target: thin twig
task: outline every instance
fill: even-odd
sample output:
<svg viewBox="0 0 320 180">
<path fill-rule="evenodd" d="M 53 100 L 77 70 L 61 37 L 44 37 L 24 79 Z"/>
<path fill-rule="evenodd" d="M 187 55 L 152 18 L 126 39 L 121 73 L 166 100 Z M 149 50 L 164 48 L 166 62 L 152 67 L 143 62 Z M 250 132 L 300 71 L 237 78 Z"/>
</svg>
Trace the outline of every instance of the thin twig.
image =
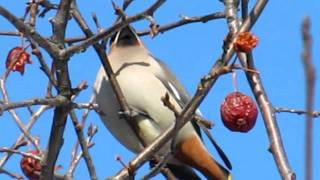
<svg viewBox="0 0 320 180">
<path fill-rule="evenodd" d="M 295 175 L 289 164 L 287 156 L 284 147 L 282 143 L 281 135 L 278 127 L 275 114 L 271 103 L 268 99 L 267 95 L 264 89 L 259 73 L 254 73 L 250 71 L 245 71 L 247 79 L 249 83 L 261 110 L 266 127 L 270 143 L 271 143 L 270 148 L 276 163 L 281 176 L 284 179 L 290 180 L 295 179 Z M 231 32 L 230 36 L 235 36 L 239 31 L 239 22 L 237 17 L 237 13 L 236 1 L 232 0 L 227 0 L 229 1 L 225 1 L 226 9 L 226 14 L 228 18 L 228 23 L 230 32 Z M 237 54 L 243 67 L 252 70 L 256 71 L 254 64 L 252 53 L 244 53 L 238 52 Z M 242 16 L 247 18 L 244 20 L 250 19 L 252 14 L 248 15 L 246 14 L 247 2 L 242 2 L 243 13 Z"/>
<path fill-rule="evenodd" d="M 296 109 L 286 108 L 280 107 L 276 107 L 274 108 L 275 112 L 280 113 L 284 112 L 288 113 L 292 113 L 300 115 L 307 114 L 307 111 L 306 110 Z M 320 117 L 320 111 L 313 111 L 312 114 L 313 118 L 315 118 Z"/>
<path fill-rule="evenodd" d="M 96 170 L 93 163 L 92 159 L 89 153 L 89 152 L 83 131 L 83 127 L 79 122 L 75 113 L 73 109 L 70 113 L 70 116 L 77 134 L 78 140 L 81 146 L 82 150 L 82 155 L 84 158 L 87 165 L 88 170 L 90 175 L 90 179 L 93 180 L 97 180 Z"/>
<path fill-rule="evenodd" d="M 26 131 L 25 127 L 22 121 L 14 109 L 9 110 L 9 111 L 19 128 L 27 138 L 35 147 L 39 152 L 41 149 L 34 138 L 31 135 L 28 131 Z M 0 79 L 0 88 L 3 95 L 4 103 L 5 104 L 10 102 L 8 93 L 6 88 L 5 79 L 1 78 Z"/>
<path fill-rule="evenodd" d="M 38 3 L 44 8 L 43 10 L 39 15 L 39 17 L 43 17 L 47 14 L 46 13 L 53 9 L 57 9 L 58 7 L 58 5 L 50 3 L 50 1 L 48 0 L 42 0 Z"/>
<path fill-rule="evenodd" d="M 88 129 L 88 131 L 87 136 L 88 134 L 86 141 L 87 147 L 90 148 L 94 146 L 94 142 L 93 144 L 92 140 L 94 136 L 97 132 L 98 130 L 96 126 L 90 125 Z M 81 152 L 77 155 L 78 156 L 74 155 L 75 157 L 72 161 L 71 163 L 67 174 L 72 177 L 75 170 L 83 154 L 83 152 Z"/>
<path fill-rule="evenodd" d="M 234 54 L 234 50 L 233 43 L 236 39 L 233 37 L 228 45 L 229 48 L 225 51 L 212 68 L 209 73 L 210 78 L 205 82 L 200 85 L 196 93 L 183 110 L 177 121 L 184 121 L 181 123 L 181 127 L 190 120 L 192 116 L 200 104 L 211 88 L 214 84 L 221 73 L 221 69 L 228 63 Z M 160 135 L 149 145 L 130 162 L 130 166 L 136 169 L 142 166 L 145 161 L 149 160 L 151 156 L 171 138 L 174 136 L 175 125 L 171 125 L 167 130 Z M 247 18 L 242 25 L 240 29 L 240 32 L 248 31 L 255 23 L 268 1 L 266 0 L 262 0 L 257 2 L 250 14 L 250 18 Z M 108 179 L 122 179 L 129 176 L 128 169 L 123 169 L 115 176 Z"/>
<path fill-rule="evenodd" d="M 2 147 L 1 149 L 0 147 L 0 152 L 3 153 L 3 152 L 10 153 L 20 154 L 20 155 L 33 158 L 33 159 L 42 160 L 41 156 L 40 158 L 39 155 L 36 155 L 32 153 L 24 152 L 14 149 L 6 148 L 7 147 Z"/>
<path fill-rule="evenodd" d="M 83 113 L 81 121 L 81 126 L 84 127 L 86 123 L 86 121 L 91 110 L 90 108 L 86 108 L 84 112 Z M 79 145 L 79 141 L 77 141 L 73 150 L 71 154 L 72 158 L 71 156 L 71 161 L 70 166 L 74 160 L 75 162 L 76 155 L 78 151 Z M 94 94 L 90 99 L 90 100 L 88 104 L 92 104 L 94 102 L 95 98 Z M 97 106 L 96 108 L 93 109 L 97 110 Z"/>
<path fill-rule="evenodd" d="M 30 118 L 30 119 L 28 123 L 25 127 L 26 131 L 29 132 L 32 127 L 43 113 L 48 109 L 49 109 L 49 106 L 41 106 Z M 24 137 L 25 137 L 23 133 L 22 133 L 17 140 L 11 147 L 11 149 L 18 149 L 24 141 Z M 0 162 L 0 167 L 3 167 L 4 165 L 10 157 L 11 157 L 12 153 L 7 153 L 6 156 L 3 157 Z"/>
<path fill-rule="evenodd" d="M 134 0 L 124 0 L 122 8 L 124 10 L 126 10 L 129 6 Z"/>
<path fill-rule="evenodd" d="M 37 32 L 33 30 L 30 26 L 28 26 L 22 21 L 17 17 L 11 13 L 6 9 L 4 7 L 0 6 L 0 15 L 2 15 L 4 17 L 14 25 L 19 31 L 20 32 L 22 32 L 28 39 L 38 43 L 40 46 L 47 50 L 49 54 L 53 55 L 58 54 L 58 49 L 49 41 L 43 37 Z"/>
<path fill-rule="evenodd" d="M 21 175 L 9 172 L 9 171 L 2 168 L 0 168 L 0 174 L 5 174 L 12 178 L 20 180 L 23 180 L 24 179 L 22 175 L 21 177 Z"/>
<path fill-rule="evenodd" d="M 135 122 L 131 120 L 132 116 L 131 111 L 129 107 L 117 81 L 116 78 L 115 74 L 111 68 L 111 66 L 108 58 L 105 51 L 102 46 L 98 43 L 94 43 L 93 46 L 99 57 L 102 65 L 103 66 L 107 76 L 113 89 L 120 106 L 120 111 L 123 112 L 123 116 L 128 123 L 132 128 L 135 133 L 136 137 L 138 137 L 141 143 L 145 145 L 144 141 L 140 135 L 139 130 L 139 128 Z M 73 15 L 79 25 L 84 33 L 89 38 L 93 36 L 93 34 L 89 27 L 80 13 L 74 1 L 73 6 Z"/>
<path fill-rule="evenodd" d="M 48 98 L 44 99 L 40 98 L 36 98 L 28 100 L 20 101 L 21 102 L 16 102 L 4 103 L 0 105 L 0 113 L 10 110 L 18 108 L 26 107 L 30 106 L 39 105 L 58 106 L 61 106 L 66 105 L 70 103 L 69 100 L 62 96 L 58 96 L 54 98 Z"/>
<path fill-rule="evenodd" d="M 315 69 L 313 64 L 312 63 L 312 36 L 310 33 L 310 28 L 311 24 L 310 20 L 307 16 L 303 21 L 302 28 L 302 34 L 303 38 L 304 48 L 302 56 L 306 78 L 306 97 L 307 95 L 306 104 L 307 113 L 306 116 L 306 126 L 305 133 L 306 131 L 305 142 L 305 149 L 306 147 L 305 156 L 305 179 L 308 180 L 312 180 L 313 178 L 313 112 L 315 88 Z"/>
<path fill-rule="evenodd" d="M 197 22 L 205 23 L 213 20 L 225 18 L 225 13 L 219 12 L 215 12 L 217 13 L 214 13 L 202 16 L 196 16 L 190 17 L 182 16 L 181 20 L 175 22 L 160 26 L 157 28 L 158 32 L 163 33 L 172 29 L 185 25 L 193 23 L 199 23 Z M 150 30 L 151 29 L 140 32 L 136 33 L 140 36 L 148 35 L 150 34 Z"/>
<path fill-rule="evenodd" d="M 51 84 L 53 84 L 57 89 L 57 83 L 52 73 L 51 72 L 51 71 L 39 48 L 37 44 L 33 43 L 31 43 L 32 50 L 32 54 L 33 54 L 37 57 L 39 61 L 41 66 L 41 70 L 46 74 Z"/>
<path fill-rule="evenodd" d="M 61 56 L 70 56 L 75 53 L 87 48 L 88 47 L 94 44 L 99 42 L 100 40 L 107 39 L 122 28 L 130 23 L 143 19 L 148 15 L 150 15 L 154 13 L 165 1 L 166 0 L 157 0 L 157 1 L 144 11 L 133 16 L 127 17 L 125 21 L 120 21 L 114 24 L 112 27 L 105 29 L 97 34 L 93 36 L 92 35 L 88 38 L 79 44 L 73 46 L 61 51 Z"/>
<path fill-rule="evenodd" d="M 213 13 L 201 16 L 194 16 L 190 17 L 184 16 L 181 17 L 181 20 L 171 23 L 157 27 L 157 29 L 159 33 L 163 33 L 167 31 L 171 30 L 175 28 L 194 23 L 200 23 L 198 22 L 205 23 L 213 20 L 225 18 L 225 13 L 221 12 L 215 12 L 217 13 Z M 65 39 L 65 42 L 69 44 L 72 44 L 78 42 L 83 41 L 87 39 L 87 37 L 83 36 L 79 36 L 77 37 L 70 37 Z M 11 32 L 7 31 L 9 32 L 0 32 L 0 35 L 19 36 L 19 33 L 15 32 Z M 150 29 L 136 33 L 140 36 L 150 35 Z M 103 32 L 99 30 L 98 30 L 98 32 Z M 103 29 L 102 27 L 101 30 Z"/>
</svg>

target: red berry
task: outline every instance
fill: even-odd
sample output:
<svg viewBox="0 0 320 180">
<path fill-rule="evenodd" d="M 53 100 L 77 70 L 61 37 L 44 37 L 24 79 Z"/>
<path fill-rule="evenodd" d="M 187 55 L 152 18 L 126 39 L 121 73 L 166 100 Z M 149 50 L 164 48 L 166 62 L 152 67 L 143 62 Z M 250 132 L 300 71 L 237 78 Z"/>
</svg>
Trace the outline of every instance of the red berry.
<svg viewBox="0 0 320 180">
<path fill-rule="evenodd" d="M 30 64 L 32 63 L 31 58 L 29 53 L 25 51 L 26 50 L 22 47 L 16 47 L 12 49 L 11 49 L 9 53 L 8 54 L 6 62 L 6 66 L 7 70 L 9 68 L 13 71 L 17 71 L 21 73 L 22 76 L 24 73 L 25 68 L 25 64 Z"/>
<path fill-rule="evenodd" d="M 40 160 L 30 157 L 25 156 L 21 159 L 20 164 L 20 166 L 22 170 L 26 177 L 27 177 L 31 180 L 39 180 L 40 176 L 41 170 L 42 169 Z M 37 155 L 39 155 L 39 151 L 35 150 L 31 150 L 33 151 L 27 151 L 30 153 Z"/>
<path fill-rule="evenodd" d="M 243 132 L 247 132 L 253 128 L 256 122 L 257 117 L 258 113 L 257 107 L 254 101 L 248 96 L 239 92 L 235 92 L 230 94 L 225 98 L 225 100 L 220 109 L 221 117 L 225 126 L 232 131 Z"/>
<path fill-rule="evenodd" d="M 259 40 L 257 40 L 259 39 L 250 32 L 243 32 L 241 33 L 240 33 L 235 43 L 234 42 L 234 47 L 236 52 L 243 52 L 248 53 L 252 51 L 257 45 Z"/>
</svg>

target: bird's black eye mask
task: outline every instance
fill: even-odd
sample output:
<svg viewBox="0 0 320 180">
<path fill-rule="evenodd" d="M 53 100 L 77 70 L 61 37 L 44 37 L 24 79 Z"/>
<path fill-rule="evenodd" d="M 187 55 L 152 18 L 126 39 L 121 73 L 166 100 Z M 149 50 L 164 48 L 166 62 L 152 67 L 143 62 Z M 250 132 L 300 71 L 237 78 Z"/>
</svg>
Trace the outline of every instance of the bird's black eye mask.
<svg viewBox="0 0 320 180">
<path fill-rule="evenodd" d="M 139 40 L 138 37 L 135 32 L 130 26 L 126 26 L 116 33 L 110 38 L 109 45 L 113 45 L 114 44 L 118 46 L 128 46 L 137 45 L 139 44 Z"/>
</svg>

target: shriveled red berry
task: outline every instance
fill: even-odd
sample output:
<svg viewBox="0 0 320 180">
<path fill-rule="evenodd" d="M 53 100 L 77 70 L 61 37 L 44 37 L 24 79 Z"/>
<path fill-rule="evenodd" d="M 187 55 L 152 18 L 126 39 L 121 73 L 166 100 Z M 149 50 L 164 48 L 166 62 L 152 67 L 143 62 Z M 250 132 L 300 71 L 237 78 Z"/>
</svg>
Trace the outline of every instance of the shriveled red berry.
<svg viewBox="0 0 320 180">
<path fill-rule="evenodd" d="M 257 107 L 254 101 L 248 96 L 242 93 L 238 92 L 234 92 L 234 93 L 229 94 L 225 99 L 220 108 L 221 117 L 225 126 L 232 131 L 243 132 L 247 132 L 253 128 L 256 122 L 257 117 L 258 113 Z"/>
<path fill-rule="evenodd" d="M 30 157 L 25 156 L 21 159 L 20 164 L 20 166 L 22 170 L 26 177 L 27 177 L 31 180 L 39 180 L 40 176 L 41 170 L 42 169 L 40 160 Z M 27 151 L 30 153 L 37 155 L 39 155 L 39 151 L 35 150 L 31 150 L 33 151 Z"/>
<path fill-rule="evenodd" d="M 21 75 L 23 75 L 25 70 L 25 64 L 30 64 L 32 63 L 30 55 L 23 47 L 18 47 L 20 46 L 12 48 L 8 54 L 6 61 L 6 68 L 9 69 L 9 68 L 13 71 L 17 71 L 21 73 Z"/>
<path fill-rule="evenodd" d="M 255 36 L 250 32 L 244 32 L 240 33 L 235 43 L 234 42 L 234 47 L 236 52 L 243 52 L 248 53 L 252 51 L 252 49 L 253 49 L 257 46 L 258 42 L 258 38 Z"/>
</svg>

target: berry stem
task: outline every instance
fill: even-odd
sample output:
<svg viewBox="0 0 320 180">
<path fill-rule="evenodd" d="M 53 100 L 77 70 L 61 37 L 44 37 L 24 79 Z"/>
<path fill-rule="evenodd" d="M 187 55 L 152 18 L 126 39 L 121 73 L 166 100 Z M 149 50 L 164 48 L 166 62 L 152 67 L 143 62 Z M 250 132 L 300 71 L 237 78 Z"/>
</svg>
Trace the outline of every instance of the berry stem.
<svg viewBox="0 0 320 180">
<path fill-rule="evenodd" d="M 234 92 L 238 92 L 239 90 L 238 86 L 237 77 L 236 71 L 233 71 L 232 74 L 232 78 L 234 90 Z"/>
</svg>

